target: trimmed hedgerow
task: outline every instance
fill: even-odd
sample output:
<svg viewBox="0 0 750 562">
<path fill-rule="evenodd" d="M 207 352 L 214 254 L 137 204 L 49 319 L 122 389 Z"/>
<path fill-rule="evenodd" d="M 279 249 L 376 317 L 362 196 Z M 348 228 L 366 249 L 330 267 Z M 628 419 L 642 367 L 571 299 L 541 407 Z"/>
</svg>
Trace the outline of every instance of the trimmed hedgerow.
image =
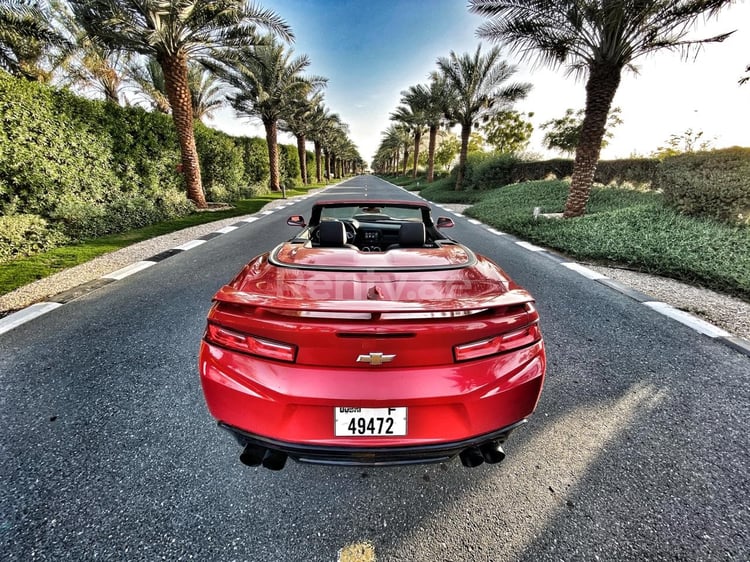
<svg viewBox="0 0 750 562">
<path fill-rule="evenodd" d="M 194 128 L 197 149 L 199 154 L 203 187 L 208 200 L 226 202 L 239 199 L 241 195 L 242 180 L 245 171 L 244 167 L 242 150 L 232 137 L 218 131 L 211 129 L 196 121 Z"/>
<path fill-rule="evenodd" d="M 47 221 L 38 215 L 24 214 L 14 214 L 16 215 L 0 216 L 0 264 L 15 258 L 28 256 L 54 247 L 67 241 L 67 238 L 55 229 L 50 229 Z"/>
<path fill-rule="evenodd" d="M 654 186 L 662 190 L 667 204 L 687 215 L 708 217 L 735 224 L 750 225 L 750 149 L 735 147 L 727 149 L 704 152 L 683 154 L 665 159 L 658 168 Z"/>
<path fill-rule="evenodd" d="M 187 215 L 195 210 L 186 197 L 183 176 L 179 173 L 180 153 L 172 117 L 138 108 L 122 108 L 114 104 L 80 98 L 65 90 L 58 90 L 38 83 L 20 80 L 0 71 L 0 214 L 6 217 L 5 226 L 14 233 L 29 230 L 29 244 L 24 244 L 16 234 L 0 238 L 0 260 L 57 245 L 68 239 L 76 240 L 120 232 Z M 210 201 L 233 201 L 268 192 L 268 154 L 265 139 L 235 138 L 196 123 L 195 134 L 205 189 Z M 282 146 L 282 180 L 290 187 L 301 183 L 296 147 Z"/>
<path fill-rule="evenodd" d="M 602 184 L 607 185 L 611 184 L 620 185 L 627 183 L 646 186 L 652 186 L 659 164 L 659 160 L 650 158 L 629 158 L 631 159 L 609 160 L 603 160 L 598 162 L 594 180 Z"/>
<path fill-rule="evenodd" d="M 468 155 L 465 176 L 465 190 L 476 190 L 494 189 L 515 183 L 548 179 L 561 179 L 571 176 L 573 169 L 573 160 L 562 159 L 522 162 L 512 155 L 475 152 Z M 594 181 L 599 183 L 620 185 L 626 183 L 648 186 L 652 183 L 659 163 L 658 159 L 624 159 L 610 161 L 602 160 L 598 164 Z M 456 167 L 451 174 L 455 181 Z"/>
<path fill-rule="evenodd" d="M 234 139 L 236 144 L 240 147 L 243 157 L 244 171 L 242 179 L 243 190 L 248 190 L 253 194 L 263 194 L 268 193 L 269 189 L 270 171 L 269 165 L 268 148 L 265 140 L 257 137 L 239 137 Z M 244 192 L 242 196 L 248 196 Z"/>
<path fill-rule="evenodd" d="M 4 215 L 34 214 L 48 220 L 51 245 L 56 239 L 53 230 L 70 239 L 115 232 L 190 213 L 193 208 L 181 192 L 182 180 L 176 169 L 179 151 L 171 120 L 167 116 L 152 114 L 137 108 L 120 108 L 112 104 L 82 99 L 69 92 L 19 80 L 0 72 L 0 209 Z"/>
<path fill-rule="evenodd" d="M 298 151 L 296 145 L 279 145 L 279 158 L 280 180 L 284 184 L 285 188 L 290 189 L 302 184 Z"/>
</svg>

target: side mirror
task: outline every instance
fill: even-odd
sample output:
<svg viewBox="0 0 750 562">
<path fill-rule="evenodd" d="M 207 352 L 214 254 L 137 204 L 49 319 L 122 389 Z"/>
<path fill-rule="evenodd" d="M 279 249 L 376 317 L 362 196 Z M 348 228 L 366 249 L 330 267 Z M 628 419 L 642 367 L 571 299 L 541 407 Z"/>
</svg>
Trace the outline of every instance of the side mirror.
<svg viewBox="0 0 750 562">
<path fill-rule="evenodd" d="M 442 216 L 437 219 L 436 227 L 440 229 L 445 228 L 450 228 L 455 226 L 454 222 L 451 218 Z"/>
<path fill-rule="evenodd" d="M 289 217 L 286 223 L 290 226 L 303 227 L 307 226 L 303 216 L 299 215 L 294 215 L 290 217 Z"/>
</svg>

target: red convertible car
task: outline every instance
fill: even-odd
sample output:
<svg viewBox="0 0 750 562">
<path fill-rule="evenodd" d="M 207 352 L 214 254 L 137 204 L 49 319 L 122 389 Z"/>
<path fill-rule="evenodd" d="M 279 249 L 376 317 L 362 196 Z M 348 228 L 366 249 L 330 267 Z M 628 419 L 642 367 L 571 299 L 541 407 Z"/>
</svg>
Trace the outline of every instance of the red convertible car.
<svg viewBox="0 0 750 562">
<path fill-rule="evenodd" d="M 419 202 L 352 200 L 317 202 L 308 221 L 293 215 L 287 223 L 303 228 L 296 237 L 253 259 L 234 279 L 216 293 L 199 354 L 199 370 L 207 406 L 222 428 L 232 433 L 244 448 L 240 458 L 244 464 L 280 470 L 289 457 L 301 462 L 348 465 L 381 465 L 444 461 L 458 455 L 466 467 L 503 460 L 502 442 L 534 412 L 542 387 L 547 362 L 534 299 L 492 262 L 442 234 L 440 230 L 454 225 L 451 219 L 442 217 L 433 222 L 428 204 Z"/>
</svg>

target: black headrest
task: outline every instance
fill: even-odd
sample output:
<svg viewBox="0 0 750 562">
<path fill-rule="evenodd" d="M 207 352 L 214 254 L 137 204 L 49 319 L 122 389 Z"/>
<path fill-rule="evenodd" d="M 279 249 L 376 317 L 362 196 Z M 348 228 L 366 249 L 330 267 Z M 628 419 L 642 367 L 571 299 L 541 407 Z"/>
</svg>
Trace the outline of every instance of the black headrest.
<svg viewBox="0 0 750 562">
<path fill-rule="evenodd" d="M 346 243 L 346 230 L 344 224 L 337 220 L 328 220 L 320 223 L 318 229 L 319 241 L 321 246 L 330 247 L 343 247 Z"/>
<path fill-rule="evenodd" d="M 401 225 L 399 232 L 399 247 L 423 247 L 426 240 L 425 227 L 423 223 L 419 222 L 408 222 Z"/>
</svg>

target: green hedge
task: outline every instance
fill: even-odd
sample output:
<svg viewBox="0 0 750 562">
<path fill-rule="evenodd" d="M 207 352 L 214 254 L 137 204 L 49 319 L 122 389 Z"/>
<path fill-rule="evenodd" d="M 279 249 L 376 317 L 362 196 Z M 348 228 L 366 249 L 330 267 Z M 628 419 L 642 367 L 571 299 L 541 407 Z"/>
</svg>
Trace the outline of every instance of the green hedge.
<svg viewBox="0 0 750 562">
<path fill-rule="evenodd" d="M 48 221 L 49 230 L 73 239 L 116 232 L 189 213 L 193 210 L 182 191 L 182 179 L 175 169 L 180 155 L 170 117 L 134 108 L 123 109 L 111 104 L 82 99 L 65 90 L 57 90 L 38 84 L 15 79 L 0 72 L 0 212 L 8 217 L 16 215 L 37 215 Z M 26 219 L 19 218 L 17 227 L 22 228 Z M 14 252 L 3 251 L 3 256 Z"/>
<path fill-rule="evenodd" d="M 241 190 L 245 172 L 243 159 L 244 153 L 241 143 L 225 134 L 207 127 L 201 123 L 196 122 L 194 128 L 195 139 L 200 161 L 202 181 L 207 200 L 215 202 L 227 202 L 240 199 L 242 195 Z"/>
<path fill-rule="evenodd" d="M 19 257 L 24 257 L 47 250 L 66 242 L 67 238 L 58 231 L 50 228 L 46 220 L 37 215 L 25 214 L 20 215 L 0 216 L 0 263 Z"/>
<path fill-rule="evenodd" d="M 66 91 L 19 79 L 0 70 L 0 212 L 7 235 L 0 237 L 0 261 L 58 245 L 62 242 L 120 232 L 189 214 L 195 209 L 185 194 L 184 179 L 177 169 L 181 159 L 172 117 L 138 108 L 122 108 L 114 104 L 84 99 Z M 196 123 L 195 133 L 205 190 L 210 201 L 232 201 L 267 192 L 269 177 L 267 146 L 264 139 L 230 136 Z M 281 145 L 281 173 L 288 187 L 301 183 L 296 147 Z M 29 243 L 25 244 L 17 234 L 28 232 Z"/>
<path fill-rule="evenodd" d="M 562 179 L 571 175 L 573 170 L 573 161 L 568 159 L 553 159 L 544 161 L 518 162 L 513 170 L 511 183 L 518 183 L 548 179 Z"/>
<path fill-rule="evenodd" d="M 247 189 L 252 189 L 258 193 L 263 193 L 268 192 L 269 187 L 270 175 L 268 148 L 265 140 L 257 137 L 239 137 L 234 140 L 241 149 L 243 156 L 243 162 L 244 170 L 242 180 L 243 186 Z"/>
<path fill-rule="evenodd" d="M 300 163 L 298 151 L 296 145 L 279 145 L 279 158 L 280 180 L 287 189 L 296 187 L 302 184 L 300 169 Z"/>
<path fill-rule="evenodd" d="M 656 177 L 654 186 L 663 191 L 666 203 L 686 215 L 708 217 L 735 224 L 750 224 L 750 149 L 735 147 L 716 151 L 683 154 L 667 158 L 660 164 Z"/>
<path fill-rule="evenodd" d="M 610 161 L 603 160 L 598 163 L 595 175 L 595 181 L 605 185 L 613 184 L 620 185 L 628 183 L 652 187 L 657 170 L 660 164 L 658 160 L 646 158 L 634 159 L 630 158 Z"/>
<path fill-rule="evenodd" d="M 622 159 L 612 161 L 602 160 L 598 163 L 595 176 L 595 181 L 604 185 L 630 183 L 642 185 L 652 185 L 659 162 L 657 159 Z M 573 160 L 565 159 L 554 159 L 544 161 L 522 162 L 516 163 L 512 171 L 512 180 L 507 184 L 548 179 L 561 179 L 571 176 L 573 171 Z"/>
</svg>

